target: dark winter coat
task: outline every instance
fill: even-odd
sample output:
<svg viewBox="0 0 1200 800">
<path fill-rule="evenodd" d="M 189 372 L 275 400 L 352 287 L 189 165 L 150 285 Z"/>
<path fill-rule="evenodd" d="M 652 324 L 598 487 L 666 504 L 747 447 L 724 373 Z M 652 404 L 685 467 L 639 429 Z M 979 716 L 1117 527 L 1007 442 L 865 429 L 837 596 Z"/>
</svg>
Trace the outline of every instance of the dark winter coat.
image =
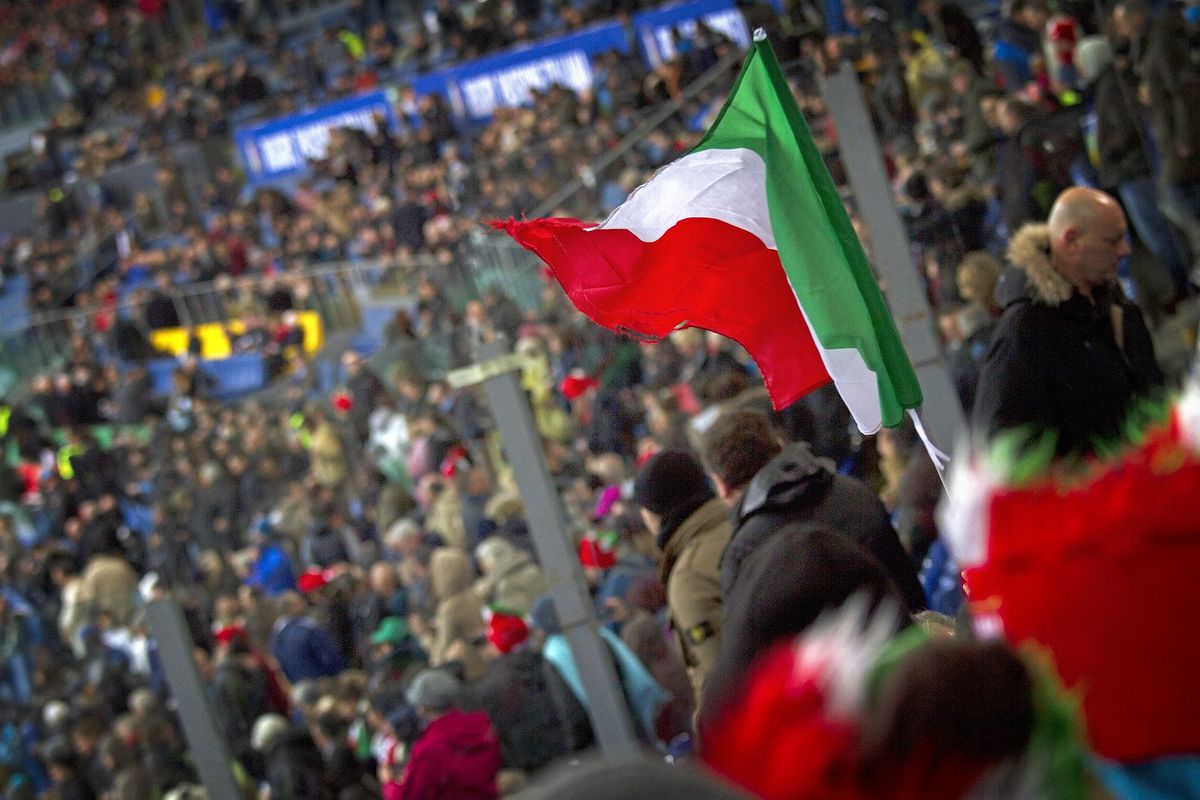
<svg viewBox="0 0 1200 800">
<path fill-rule="evenodd" d="M 1107 188 L 1114 188 L 1126 182 L 1150 176 L 1152 171 L 1144 144 L 1144 132 L 1139 130 L 1137 91 L 1136 81 L 1117 72 L 1114 66 L 1110 65 L 1101 72 L 1093 86 L 1093 107 L 1096 117 L 1096 130 L 1099 159 L 1098 170 L 1101 184 Z"/>
<path fill-rule="evenodd" d="M 1034 190 L 1042 172 L 1041 155 L 1030 133 L 1030 126 L 1026 126 L 1022 131 L 999 142 L 996 149 L 996 179 L 1002 219 L 1006 226 L 1011 231 L 1032 220 L 1042 218 L 1043 213 L 1035 197 Z"/>
<path fill-rule="evenodd" d="M 334 638 L 325 630 L 319 627 L 310 619 L 299 617 L 280 621 L 271 639 L 271 651 L 287 679 L 293 683 L 304 680 L 336 675 L 347 667 L 345 657 Z"/>
<path fill-rule="evenodd" d="M 556 670 L 545 662 L 539 653 L 533 650 L 521 650 L 503 656 L 491 664 L 488 672 L 481 680 L 467 689 L 464 707 L 484 711 L 492 722 L 499 740 L 504 766 L 530 773 L 592 741 L 585 709 L 580 705 Z M 566 709 L 559 709 L 556 699 L 567 699 Z"/>
<path fill-rule="evenodd" d="M 1146 56 L 1142 63 L 1143 77 L 1149 89 L 1154 128 L 1161 151 L 1163 174 L 1168 181 L 1175 183 L 1188 183 L 1200 180 L 1200 67 L 1190 60 L 1187 28 L 1176 10 L 1162 14 L 1152 29 Z"/>
<path fill-rule="evenodd" d="M 973 409 L 981 366 L 988 350 L 997 324 L 993 320 L 966 335 L 957 348 L 948 352 L 948 367 L 957 393 L 964 410 L 969 413 Z"/>
<path fill-rule="evenodd" d="M 989 437 L 1001 431 L 1027 427 L 1032 433 L 1056 432 L 1058 454 L 1090 452 L 1098 441 L 1116 439 L 1133 399 L 1155 393 L 1163 385 L 1163 376 L 1155 360 L 1151 339 L 1140 310 L 1115 285 L 1092 302 L 1080 294 L 1050 263 L 1049 232 L 1046 225 L 1030 225 L 1016 235 L 1008 252 L 1012 268 L 1003 276 L 996 295 L 1005 309 L 983 364 L 973 412 L 974 427 Z"/>
<path fill-rule="evenodd" d="M 897 625 L 903 625 L 907 603 L 884 566 L 844 532 L 821 523 L 797 522 L 784 525 L 745 558 L 738 580 L 726 602 L 728 626 L 719 661 L 701 706 L 701 715 L 708 720 L 721 718 L 723 705 L 739 696 L 747 671 L 759 655 L 781 640 L 793 638 L 817 621 L 825 611 L 842 606 L 848 599 L 859 594 L 872 605 L 886 601 L 902 612 L 896 616 Z"/>
<path fill-rule="evenodd" d="M 266 752 L 266 781 L 270 788 L 272 797 L 300 800 L 332 800 L 336 797 L 331 783 L 326 774 L 324 760 L 312 737 L 304 730 L 289 730 Z"/>
<path fill-rule="evenodd" d="M 788 523 L 812 523 L 824 525 L 852 539 L 880 563 L 913 611 L 925 608 L 924 597 L 914 569 L 879 498 L 860 480 L 836 474 L 822 461 L 816 458 L 805 444 L 795 444 L 784 450 L 759 471 L 748 485 L 733 512 L 734 533 L 722 559 L 720 571 L 722 600 L 728 612 L 728 603 L 738 581 L 743 561 Z"/>
<path fill-rule="evenodd" d="M 215 668 L 210 689 L 210 695 L 220 730 L 236 758 L 249 746 L 251 731 L 256 720 L 261 716 L 271 711 L 268 683 L 263 673 L 250 670 L 237 663 L 233 658 L 227 658 Z"/>
</svg>

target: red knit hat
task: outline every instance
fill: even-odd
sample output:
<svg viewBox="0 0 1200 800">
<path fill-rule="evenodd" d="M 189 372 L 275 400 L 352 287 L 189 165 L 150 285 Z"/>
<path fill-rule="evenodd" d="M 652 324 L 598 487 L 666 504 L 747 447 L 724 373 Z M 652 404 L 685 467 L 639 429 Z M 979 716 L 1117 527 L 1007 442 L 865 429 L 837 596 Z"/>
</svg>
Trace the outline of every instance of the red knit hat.
<svg viewBox="0 0 1200 800">
<path fill-rule="evenodd" d="M 526 640 L 529 634 L 528 626 L 519 616 L 501 613 L 493 613 L 489 619 L 487 637 L 490 642 L 502 653 L 506 654 Z"/>
<path fill-rule="evenodd" d="M 598 382 L 593 378 L 588 376 L 578 369 L 563 379 L 559 387 L 560 391 L 567 400 L 573 400 L 584 394 L 587 390 L 598 387 Z"/>
<path fill-rule="evenodd" d="M 1187 634 L 1196 600 L 1195 576 L 1200 567 L 1200 518 L 1195 511 L 1195 498 L 1200 496 L 1200 385 L 1192 387 L 1177 403 L 1167 422 L 1152 426 L 1115 458 L 1093 462 L 1081 476 L 1050 468 L 1040 475 L 1027 469 L 1019 484 L 1001 469 L 1000 458 L 964 460 L 952 475 L 951 503 L 943 517 L 942 531 L 963 571 L 976 629 L 1001 633 L 1013 643 L 1033 642 L 1052 653 L 1056 669 L 1067 686 L 1081 687 L 1089 740 L 1099 756 L 1130 763 L 1200 749 L 1200 696 L 1190 689 L 1200 657 L 1200 640 Z M 1156 610 L 1133 623 L 1128 616 L 1134 607 Z"/>
<path fill-rule="evenodd" d="M 616 565 L 616 557 L 611 541 L 606 541 L 605 537 L 598 537 L 587 536 L 579 543 L 578 554 L 581 565 L 585 567 L 606 570 Z"/>
<path fill-rule="evenodd" d="M 460 472 L 466 469 L 470 466 L 470 458 L 469 453 L 465 447 L 461 445 L 454 445 L 449 451 L 439 466 L 439 471 L 442 476 L 449 479 L 456 477 Z"/>
<path fill-rule="evenodd" d="M 329 576 L 326 572 L 316 569 L 310 569 L 301 574 L 298 580 L 298 587 L 301 592 L 306 594 L 323 588 L 329 584 L 330 580 Z"/>
<path fill-rule="evenodd" d="M 247 632 L 244 626 L 237 624 L 230 624 L 218 628 L 214 633 L 214 637 L 217 642 L 222 644 L 231 642 L 237 639 L 243 640 L 247 637 Z"/>
</svg>

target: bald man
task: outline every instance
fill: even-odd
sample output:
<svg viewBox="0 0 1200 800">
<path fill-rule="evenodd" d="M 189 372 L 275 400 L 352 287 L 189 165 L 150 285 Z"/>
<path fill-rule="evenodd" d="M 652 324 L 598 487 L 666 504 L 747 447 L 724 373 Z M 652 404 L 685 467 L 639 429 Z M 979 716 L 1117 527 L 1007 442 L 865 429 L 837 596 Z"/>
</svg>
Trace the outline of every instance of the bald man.
<svg viewBox="0 0 1200 800">
<path fill-rule="evenodd" d="M 1010 268 L 997 289 L 997 299 L 1004 310 L 981 371 L 973 420 L 976 430 L 990 438 L 1003 431 L 1019 429 L 1035 434 L 1053 432 L 1058 455 L 1081 455 L 1093 451 L 1098 443 L 1117 439 L 1132 400 L 1156 393 L 1164 383 L 1141 312 L 1123 293 L 1116 282 L 1119 262 L 1130 253 L 1125 215 L 1117 201 L 1103 192 L 1076 187 L 1065 191 L 1055 201 L 1047 224 L 1026 225 L 1013 238 L 1009 251 Z"/>
</svg>

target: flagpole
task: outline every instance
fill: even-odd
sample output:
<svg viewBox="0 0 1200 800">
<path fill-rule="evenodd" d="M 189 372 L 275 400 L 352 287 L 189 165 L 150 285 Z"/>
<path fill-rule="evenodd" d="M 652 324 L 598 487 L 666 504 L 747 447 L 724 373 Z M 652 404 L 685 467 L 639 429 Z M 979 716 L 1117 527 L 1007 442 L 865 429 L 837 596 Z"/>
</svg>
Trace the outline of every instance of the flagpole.
<svg viewBox="0 0 1200 800">
<path fill-rule="evenodd" d="M 962 437 L 967 427 L 963 410 L 947 370 L 941 345 L 934 333 L 933 315 L 910 256 L 911 249 L 903 224 L 895 207 L 879 144 L 862 96 L 860 84 L 851 66 L 843 62 L 837 71 L 821 80 L 822 94 L 837 131 L 841 159 L 846 169 L 859 212 L 866 225 L 871 241 L 871 262 L 881 278 L 887 303 L 920 384 L 924 401 L 922 408 L 931 412 L 924 418 L 929 430 L 914 411 L 910 414 L 940 475 L 948 460 L 944 457 Z"/>
</svg>

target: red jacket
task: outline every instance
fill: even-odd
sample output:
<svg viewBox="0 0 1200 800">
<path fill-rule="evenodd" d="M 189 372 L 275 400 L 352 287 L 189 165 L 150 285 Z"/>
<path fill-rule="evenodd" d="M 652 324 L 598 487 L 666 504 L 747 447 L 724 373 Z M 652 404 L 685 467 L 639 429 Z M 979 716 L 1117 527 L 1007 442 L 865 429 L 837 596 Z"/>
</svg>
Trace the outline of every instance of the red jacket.
<svg viewBox="0 0 1200 800">
<path fill-rule="evenodd" d="M 405 800 L 492 800 L 498 796 L 496 777 L 501 765 L 501 755 L 499 743 L 486 715 L 481 712 L 452 711 L 433 721 L 415 745 L 401 780 L 399 797 Z"/>
</svg>

